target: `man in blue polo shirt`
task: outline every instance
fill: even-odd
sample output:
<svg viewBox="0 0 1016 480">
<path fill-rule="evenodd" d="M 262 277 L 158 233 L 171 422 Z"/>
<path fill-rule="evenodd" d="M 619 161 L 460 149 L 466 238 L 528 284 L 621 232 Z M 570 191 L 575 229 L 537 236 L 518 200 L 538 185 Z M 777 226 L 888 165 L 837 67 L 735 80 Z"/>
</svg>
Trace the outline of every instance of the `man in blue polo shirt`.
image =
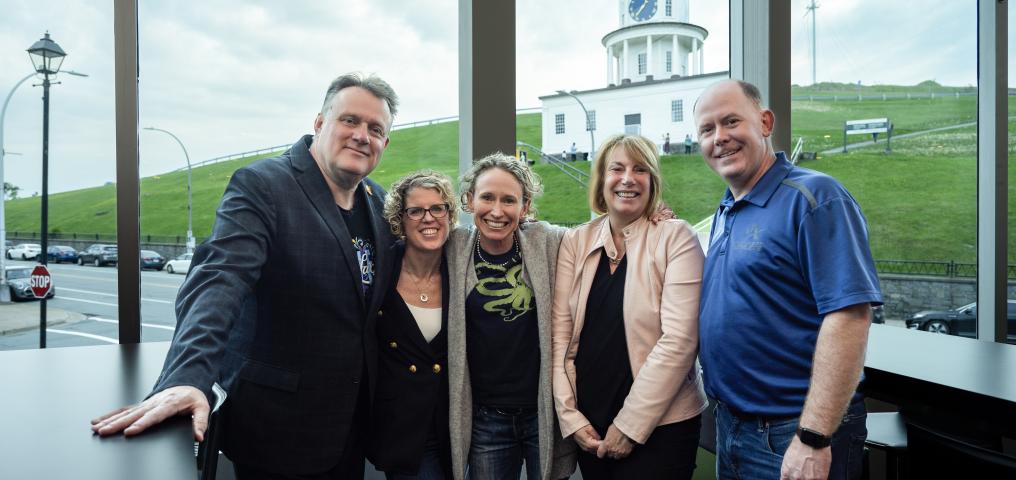
<svg viewBox="0 0 1016 480">
<path fill-rule="evenodd" d="M 866 222 L 856 201 L 840 183 L 826 175 L 791 165 L 783 152 L 774 152 L 769 140 L 775 121 L 774 114 L 762 106 L 758 88 L 746 82 L 730 80 L 709 87 L 693 107 L 699 142 L 705 161 L 729 186 L 714 217 L 705 266 L 700 311 L 700 356 L 707 392 L 717 400 L 717 469 L 719 478 L 828 478 L 843 479 L 860 477 L 866 415 L 862 396 L 858 393 L 872 306 L 883 301 L 868 242 Z"/>
</svg>

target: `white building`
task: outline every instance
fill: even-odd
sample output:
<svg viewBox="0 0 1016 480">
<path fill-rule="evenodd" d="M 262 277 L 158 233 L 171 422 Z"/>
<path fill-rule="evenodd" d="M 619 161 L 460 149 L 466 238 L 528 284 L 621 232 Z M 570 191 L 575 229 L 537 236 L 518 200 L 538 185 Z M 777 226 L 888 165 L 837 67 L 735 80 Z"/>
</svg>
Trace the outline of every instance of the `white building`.
<svg viewBox="0 0 1016 480">
<path fill-rule="evenodd" d="M 594 90 L 563 92 L 542 97 L 542 150 L 549 155 L 569 151 L 574 143 L 578 152 L 589 152 L 590 138 L 585 114 L 576 97 L 589 113 L 589 123 L 597 146 L 610 135 L 621 133 L 637 133 L 645 136 L 662 146 L 665 136 L 669 134 L 672 152 L 683 151 L 685 135 L 696 138 L 691 107 L 705 86 L 728 77 L 727 72 L 703 73 L 704 42 L 709 32 L 700 26 L 689 23 L 689 0 L 618 0 L 619 27 L 602 38 L 606 56 L 606 87 Z"/>
</svg>

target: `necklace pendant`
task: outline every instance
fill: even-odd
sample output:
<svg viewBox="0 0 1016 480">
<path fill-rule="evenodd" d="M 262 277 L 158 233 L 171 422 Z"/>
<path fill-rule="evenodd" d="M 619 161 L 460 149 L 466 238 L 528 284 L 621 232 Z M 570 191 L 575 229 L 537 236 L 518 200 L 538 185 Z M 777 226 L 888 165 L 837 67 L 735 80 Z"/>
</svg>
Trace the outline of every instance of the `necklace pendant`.
<svg viewBox="0 0 1016 480">
<path fill-rule="evenodd" d="M 429 296 L 425 293 L 420 293 L 419 297 L 420 301 L 425 303 L 429 301 Z"/>
</svg>

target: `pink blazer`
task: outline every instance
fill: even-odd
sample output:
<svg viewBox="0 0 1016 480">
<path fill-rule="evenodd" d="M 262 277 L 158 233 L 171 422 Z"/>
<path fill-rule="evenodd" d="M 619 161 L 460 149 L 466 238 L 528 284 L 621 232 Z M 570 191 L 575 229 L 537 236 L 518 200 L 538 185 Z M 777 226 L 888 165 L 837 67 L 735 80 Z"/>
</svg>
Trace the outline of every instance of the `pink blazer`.
<svg viewBox="0 0 1016 480">
<path fill-rule="evenodd" d="M 620 431 L 639 444 L 644 443 L 656 427 L 689 419 L 704 411 L 708 403 L 704 392 L 697 362 L 699 301 L 704 257 L 696 235 L 688 223 L 682 220 L 668 220 L 655 225 L 645 219 L 640 219 L 623 229 L 627 253 L 627 264 L 623 311 L 625 333 L 634 382 L 622 408 L 613 422 Z M 576 407 L 575 364 L 588 296 L 603 248 L 612 256 L 616 254 L 607 217 L 602 216 L 567 233 L 561 244 L 558 259 L 552 317 L 552 384 L 561 433 L 565 438 L 590 423 Z"/>
</svg>

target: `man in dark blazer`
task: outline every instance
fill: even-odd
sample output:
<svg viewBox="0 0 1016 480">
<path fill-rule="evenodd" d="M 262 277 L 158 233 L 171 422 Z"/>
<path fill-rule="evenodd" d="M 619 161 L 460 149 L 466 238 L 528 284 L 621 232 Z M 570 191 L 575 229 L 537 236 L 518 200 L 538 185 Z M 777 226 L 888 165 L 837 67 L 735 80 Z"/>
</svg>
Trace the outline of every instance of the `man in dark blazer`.
<svg viewBox="0 0 1016 480">
<path fill-rule="evenodd" d="M 151 396 L 140 404 L 124 408 L 93 421 L 93 430 L 100 434 L 137 434 L 173 415 L 193 414 L 195 439 L 202 441 L 207 424 L 212 383 L 220 382 L 230 394 L 222 418 L 222 450 L 233 461 L 239 478 L 363 478 L 363 436 L 375 375 L 377 358 L 374 319 L 388 286 L 392 261 L 386 253 L 393 239 L 382 215 L 384 190 L 366 177 L 377 165 L 387 142 L 398 100 L 389 85 L 377 77 L 351 74 L 338 77 L 329 87 L 322 109 L 314 121 L 314 136 L 307 135 L 281 156 L 258 161 L 235 172 L 221 200 L 211 237 L 195 251 L 192 268 L 178 294 L 176 307 L 178 324 L 164 368 Z"/>
</svg>

